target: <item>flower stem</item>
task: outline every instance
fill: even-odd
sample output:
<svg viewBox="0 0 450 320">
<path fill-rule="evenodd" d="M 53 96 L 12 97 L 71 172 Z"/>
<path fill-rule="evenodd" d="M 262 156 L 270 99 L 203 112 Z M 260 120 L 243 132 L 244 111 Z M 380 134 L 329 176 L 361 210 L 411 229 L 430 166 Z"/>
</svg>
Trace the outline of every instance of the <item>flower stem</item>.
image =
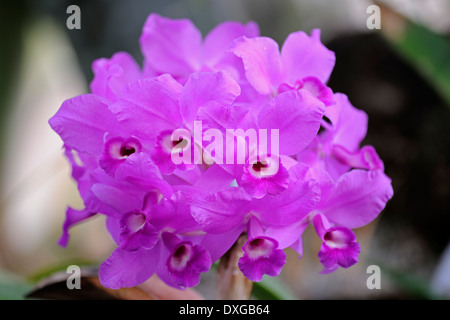
<svg viewBox="0 0 450 320">
<path fill-rule="evenodd" d="M 253 286 L 253 282 L 245 277 L 239 269 L 238 262 L 243 253 L 241 249 L 247 240 L 247 234 L 243 233 L 237 240 L 235 243 L 220 260 L 218 271 L 217 286 L 218 294 L 218 298 L 222 300 L 246 300 L 250 299 Z"/>
</svg>

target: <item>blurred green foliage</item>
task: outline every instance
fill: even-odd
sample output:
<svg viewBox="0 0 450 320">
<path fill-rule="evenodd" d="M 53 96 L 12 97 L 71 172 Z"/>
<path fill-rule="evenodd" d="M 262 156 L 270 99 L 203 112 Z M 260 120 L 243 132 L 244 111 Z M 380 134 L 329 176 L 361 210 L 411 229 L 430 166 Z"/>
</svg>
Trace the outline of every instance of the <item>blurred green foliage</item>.
<svg viewBox="0 0 450 320">
<path fill-rule="evenodd" d="M 0 300 L 24 300 L 26 293 L 30 291 L 33 286 L 33 284 L 13 273 L 0 269 Z"/>
<path fill-rule="evenodd" d="M 412 22 L 408 20 L 404 20 L 404 28 L 399 36 L 389 37 L 390 42 L 398 53 L 429 82 L 446 102 L 450 108 L 450 41 L 447 37 L 438 34 L 425 27 Z"/>
</svg>

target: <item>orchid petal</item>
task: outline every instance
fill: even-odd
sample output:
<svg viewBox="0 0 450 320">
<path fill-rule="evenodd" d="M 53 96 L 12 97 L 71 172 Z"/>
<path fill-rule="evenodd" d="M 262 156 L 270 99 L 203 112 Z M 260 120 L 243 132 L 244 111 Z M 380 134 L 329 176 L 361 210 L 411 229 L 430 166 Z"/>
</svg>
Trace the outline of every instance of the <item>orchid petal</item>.
<svg viewBox="0 0 450 320">
<path fill-rule="evenodd" d="M 131 132 L 140 138 L 142 137 L 150 139 L 155 139 L 159 132 L 166 130 L 172 130 L 176 128 L 177 124 L 181 123 L 181 116 L 178 101 L 177 92 L 173 92 L 162 83 L 154 79 L 143 79 L 129 84 L 124 90 L 121 99 L 109 106 L 110 110 L 114 113 L 121 124 Z"/>
<path fill-rule="evenodd" d="M 260 128 L 265 129 L 275 129 L 279 130 L 279 153 L 285 155 L 293 155 L 303 150 L 312 140 L 316 135 L 320 127 L 320 122 L 325 110 L 323 103 L 316 99 L 312 95 L 302 92 L 290 91 L 278 95 L 271 99 L 258 115 L 258 123 Z"/>
<path fill-rule="evenodd" d="M 374 220 L 384 208 L 387 202 L 393 195 L 393 191 L 390 179 L 381 170 L 369 171 L 354 169 L 341 177 L 336 183 L 333 190 L 325 200 L 319 205 L 318 210 L 322 212 L 329 220 L 337 224 L 352 228 L 356 228 L 364 226 Z"/>
<path fill-rule="evenodd" d="M 160 245 L 158 244 L 150 250 L 143 248 L 141 248 L 135 251 L 130 251 L 119 248 L 115 249 L 108 259 L 102 263 L 99 269 L 99 279 L 102 285 L 111 289 L 119 289 L 125 287 L 133 287 L 140 284 L 152 276 L 158 266 L 160 255 Z"/>
<path fill-rule="evenodd" d="M 175 78 L 182 78 L 187 74 L 200 69 L 202 37 L 201 33 L 190 20 L 184 19 L 172 19 L 163 17 L 154 13 L 149 16 L 144 25 L 142 33 L 139 40 L 145 60 L 144 68 L 149 69 L 158 74 L 168 73 L 172 74 Z"/>
<path fill-rule="evenodd" d="M 259 36 L 259 28 L 256 23 L 252 22 L 245 24 L 233 21 L 227 21 L 218 25 L 207 34 L 204 40 L 203 49 L 203 61 L 208 65 L 216 65 L 223 56 L 226 51 L 230 46 L 233 40 L 243 36 L 250 38 Z"/>
<path fill-rule="evenodd" d="M 108 109 L 108 100 L 92 94 L 85 94 L 65 101 L 55 115 L 48 121 L 53 130 L 57 132 L 64 142 L 66 146 L 79 152 L 85 152 L 89 154 L 101 154 L 104 147 L 104 135 L 109 132 L 118 134 L 122 131 L 115 117 Z"/>
<path fill-rule="evenodd" d="M 306 33 L 301 31 L 290 34 L 285 41 L 281 50 L 281 56 L 285 78 L 289 84 L 293 84 L 298 80 L 311 76 L 317 77 L 322 83 L 327 83 L 335 64 L 335 54 L 324 46 L 320 39 L 320 29 L 314 29 L 309 37 Z"/>
<path fill-rule="evenodd" d="M 86 208 L 81 210 L 77 210 L 70 207 L 69 207 L 66 212 L 66 216 L 65 220 L 63 224 L 63 231 L 61 236 L 59 240 L 58 239 L 58 244 L 63 247 L 66 247 L 69 241 L 70 237 L 69 233 L 69 229 L 75 225 L 95 215 L 97 213 L 92 212 Z"/>
<path fill-rule="evenodd" d="M 106 98 L 111 101 L 116 101 L 121 95 L 122 91 L 126 84 L 140 78 L 140 68 L 131 55 L 125 52 L 117 52 L 110 59 L 102 58 L 95 60 L 92 65 L 94 77 L 90 84 L 91 92 L 95 94 Z"/>
<path fill-rule="evenodd" d="M 280 80 L 281 74 L 281 62 L 278 44 L 270 38 L 264 37 L 258 37 L 252 38 L 242 37 L 234 41 L 231 51 L 239 57 L 242 58 L 246 74 L 247 79 L 259 93 L 266 95 L 273 94 Z"/>
<path fill-rule="evenodd" d="M 235 99 L 240 93 L 240 87 L 231 77 L 231 76 L 224 72 L 210 73 L 212 72 L 200 72 L 191 74 L 186 84 L 180 99 L 180 108 L 183 118 L 187 123 L 195 120 L 198 109 L 201 107 L 211 103 L 217 103 L 223 106 L 228 106 L 232 104 Z"/>
<path fill-rule="evenodd" d="M 194 202 L 191 208 L 191 213 L 196 220 L 203 228 L 203 230 L 209 233 L 221 233 L 229 231 L 242 224 L 243 225 L 245 216 L 251 211 L 251 197 L 241 188 L 232 187 L 223 191 L 208 195 Z"/>
</svg>

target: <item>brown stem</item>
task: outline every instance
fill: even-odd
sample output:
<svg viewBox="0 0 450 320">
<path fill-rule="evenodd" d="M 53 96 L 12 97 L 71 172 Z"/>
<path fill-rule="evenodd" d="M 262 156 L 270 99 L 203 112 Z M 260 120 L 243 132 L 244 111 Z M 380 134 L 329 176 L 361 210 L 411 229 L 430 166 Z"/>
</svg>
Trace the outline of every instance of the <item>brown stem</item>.
<svg viewBox="0 0 450 320">
<path fill-rule="evenodd" d="M 247 240 L 247 234 L 243 233 L 225 255 L 221 258 L 218 269 L 217 287 L 218 293 L 218 298 L 222 300 L 246 300 L 250 299 L 253 286 L 253 282 L 245 277 L 239 269 L 238 264 L 238 260 L 243 254 L 242 247 Z"/>
</svg>

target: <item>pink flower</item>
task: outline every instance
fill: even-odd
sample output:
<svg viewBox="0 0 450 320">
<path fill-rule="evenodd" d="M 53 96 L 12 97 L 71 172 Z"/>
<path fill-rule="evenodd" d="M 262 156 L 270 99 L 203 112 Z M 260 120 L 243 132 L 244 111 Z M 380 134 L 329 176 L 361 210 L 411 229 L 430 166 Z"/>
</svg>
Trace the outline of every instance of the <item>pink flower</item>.
<svg viewBox="0 0 450 320">
<path fill-rule="evenodd" d="M 245 24 L 230 21 L 222 23 L 208 33 L 203 41 L 201 33 L 189 19 L 169 19 L 156 14 L 151 14 L 145 23 L 139 40 L 145 60 L 144 67 L 145 73 L 151 76 L 168 73 L 183 84 L 192 72 L 225 70 L 237 79 L 240 73 L 239 60 L 227 51 L 233 40 L 243 36 L 254 37 L 259 35 L 259 28 L 253 21 Z"/>
<path fill-rule="evenodd" d="M 65 154 L 84 205 L 79 211 L 68 207 L 59 245 L 67 246 L 70 228 L 97 214 L 106 215 L 106 228 L 117 246 L 100 266 L 99 279 L 104 286 L 113 289 L 136 286 L 156 274 L 168 285 L 181 289 L 198 285 L 202 275 L 231 248 L 242 233 L 248 234 L 238 264 L 243 274 L 252 281 L 260 281 L 264 275 L 277 276 L 286 262 L 285 248 L 292 248 L 302 257 L 302 234 L 309 224 L 313 225 L 322 243 L 318 256 L 326 273 L 356 264 L 361 249 L 352 230 L 375 220 L 393 195 L 391 181 L 384 171 L 384 165 L 373 146 L 360 146 L 367 133 L 368 118 L 366 113 L 355 108 L 344 94 L 332 92 L 327 83 L 335 63 L 335 55 L 320 42 L 320 30 L 313 30 L 310 36 L 301 31 L 289 34 L 280 51 L 275 40 L 260 36 L 256 23 L 223 22 L 203 38 L 191 21 L 184 19 L 169 19 L 152 13 L 147 20 L 139 40 L 144 58 L 142 69 L 128 53 L 120 52 L 108 58 L 97 59 L 92 65 L 94 77 L 90 85 L 91 92 L 65 101 L 48 123 L 62 139 Z M 226 162 L 234 158 L 243 160 Z"/>
<path fill-rule="evenodd" d="M 280 53 L 277 43 L 270 38 L 264 37 L 248 38 L 244 36 L 234 41 L 231 51 L 243 60 L 247 79 L 258 93 L 271 96 L 290 90 L 307 92 L 328 105 L 333 103 L 332 92 L 325 84 L 329 78 L 335 63 L 335 55 L 320 42 L 320 30 L 314 29 L 310 37 L 301 31 L 290 34 L 284 43 Z"/>
<path fill-rule="evenodd" d="M 347 268 L 357 263 L 360 250 L 360 246 L 356 241 L 356 237 L 352 230 L 346 227 L 338 226 L 340 227 L 331 227 L 329 221 L 322 214 L 317 214 L 312 218 L 312 222 L 319 236 L 323 242 L 318 255 L 320 261 L 325 268 L 321 273 L 328 273 L 334 271 L 339 267 Z"/>
</svg>

